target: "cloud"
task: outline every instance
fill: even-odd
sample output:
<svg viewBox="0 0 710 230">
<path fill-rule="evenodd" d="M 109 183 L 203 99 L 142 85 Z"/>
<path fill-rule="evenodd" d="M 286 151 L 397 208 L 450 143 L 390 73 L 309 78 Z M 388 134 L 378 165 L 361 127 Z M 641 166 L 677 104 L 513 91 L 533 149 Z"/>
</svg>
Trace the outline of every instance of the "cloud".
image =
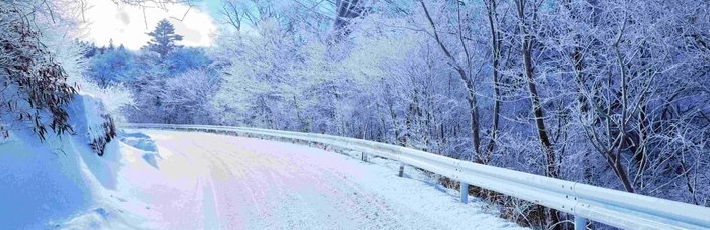
<svg viewBox="0 0 710 230">
<path fill-rule="evenodd" d="M 151 39 L 146 33 L 153 30 L 159 21 L 166 18 L 175 25 L 176 33 L 184 36 L 184 39 L 178 44 L 189 46 L 208 46 L 212 45 L 213 35 L 217 29 L 211 16 L 203 11 L 195 7 L 190 8 L 186 5 L 181 4 L 171 5 L 166 9 L 152 8 L 143 8 L 132 6 L 114 4 L 112 0 L 87 0 L 92 7 L 87 10 L 85 14 L 89 30 L 87 34 L 86 40 L 94 42 L 99 46 L 108 44 L 109 40 L 113 39 L 113 43 L 116 45 L 122 44 L 129 49 L 138 49 L 147 43 Z"/>
<path fill-rule="evenodd" d="M 118 9 L 116 13 L 116 17 L 120 20 L 125 24 L 130 24 L 130 19 L 128 15 L 128 14 L 124 8 L 118 8 Z"/>
<path fill-rule="evenodd" d="M 171 21 L 175 27 L 176 31 L 182 31 L 181 35 L 183 35 L 183 41 L 186 42 L 194 43 L 199 44 L 203 38 L 203 37 L 200 30 L 194 29 L 189 28 L 187 24 L 183 21 L 176 20 L 172 18 L 168 20 Z"/>
</svg>

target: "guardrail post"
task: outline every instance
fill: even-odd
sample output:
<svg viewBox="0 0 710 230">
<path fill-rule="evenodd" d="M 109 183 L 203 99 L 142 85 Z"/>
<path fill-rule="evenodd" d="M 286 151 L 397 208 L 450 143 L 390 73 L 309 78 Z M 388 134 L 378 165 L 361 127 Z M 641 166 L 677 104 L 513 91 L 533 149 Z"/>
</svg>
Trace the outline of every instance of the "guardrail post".
<svg viewBox="0 0 710 230">
<path fill-rule="evenodd" d="M 586 230 L 587 220 L 586 218 L 579 216 L 575 216 L 574 220 L 575 228 L 573 229 L 578 230 Z"/>
<path fill-rule="evenodd" d="M 469 188 L 469 184 L 462 182 L 460 182 L 460 201 L 465 204 L 469 203 L 468 202 Z"/>
<path fill-rule="evenodd" d="M 368 154 L 365 152 L 363 152 L 361 153 L 362 161 L 367 162 L 368 162 Z"/>
<path fill-rule="evenodd" d="M 400 163 L 399 172 L 398 176 L 401 177 L 403 177 L 403 173 L 405 165 L 404 163 Z"/>
</svg>

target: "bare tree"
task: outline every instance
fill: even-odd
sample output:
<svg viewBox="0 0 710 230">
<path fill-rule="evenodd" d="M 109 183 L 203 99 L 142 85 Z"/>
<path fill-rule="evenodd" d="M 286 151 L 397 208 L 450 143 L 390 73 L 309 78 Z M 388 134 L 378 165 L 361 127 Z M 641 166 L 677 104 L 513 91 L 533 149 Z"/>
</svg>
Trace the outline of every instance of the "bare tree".
<svg viewBox="0 0 710 230">
<path fill-rule="evenodd" d="M 425 14 L 427 20 L 433 31 L 431 35 L 441 50 L 447 58 L 448 64 L 455 70 L 458 75 L 460 80 L 464 82 L 468 95 L 467 99 L 470 106 L 471 129 L 473 145 L 476 156 L 476 161 L 479 163 L 484 163 L 484 159 L 487 159 L 482 154 L 480 132 L 480 119 L 478 102 L 475 85 L 473 81 L 472 59 L 471 54 L 463 36 L 459 6 L 457 3 L 457 22 L 458 28 L 457 39 L 459 43 L 464 51 L 464 62 L 467 66 L 463 66 L 454 56 L 450 50 L 441 38 L 440 33 L 437 29 L 436 24 L 425 4 L 423 0 L 420 0 L 419 2 Z"/>
<path fill-rule="evenodd" d="M 538 135 L 538 139 L 545 157 L 546 170 L 544 175 L 555 178 L 559 176 L 555 150 L 545 125 L 545 117 L 537 87 L 533 63 L 533 51 L 535 40 L 533 33 L 538 22 L 538 8 L 543 1 L 514 0 L 517 12 L 516 16 L 519 24 L 519 31 L 521 38 L 521 48 L 523 63 L 523 74 L 526 78 L 535 124 L 536 131 Z M 553 229 L 561 229 L 561 225 L 556 224 L 560 221 L 557 210 L 549 209 L 549 217 L 552 223 Z"/>
<path fill-rule="evenodd" d="M 492 68 L 492 73 L 494 93 L 494 99 L 493 118 L 491 131 L 491 138 L 489 143 L 486 148 L 487 156 L 490 156 L 494 150 L 499 133 L 500 111 L 501 101 L 500 82 L 499 84 L 502 53 L 502 46 L 503 40 L 501 31 L 498 28 L 499 25 L 497 7 L 497 0 L 483 0 L 486 7 L 487 14 L 491 35 L 490 40 L 491 38 Z"/>
</svg>

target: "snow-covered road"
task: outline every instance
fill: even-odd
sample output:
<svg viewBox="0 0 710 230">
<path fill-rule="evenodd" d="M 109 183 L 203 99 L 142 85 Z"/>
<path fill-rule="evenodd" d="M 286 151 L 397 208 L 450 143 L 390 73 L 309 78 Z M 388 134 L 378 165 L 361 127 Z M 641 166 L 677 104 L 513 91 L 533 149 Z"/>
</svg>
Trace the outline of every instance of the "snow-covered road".
<svg viewBox="0 0 710 230">
<path fill-rule="evenodd" d="M 133 180 L 136 198 L 149 205 L 145 207 L 150 224 L 146 223 L 137 226 L 152 228 L 191 229 L 523 229 L 514 224 L 496 217 L 493 209 L 475 200 L 468 205 L 457 202 L 457 192 L 436 185 L 422 173 L 409 168 L 405 170 L 405 178 L 396 177 L 397 163 L 381 159 L 374 159 L 374 163 L 365 163 L 356 158 L 320 149 L 295 144 L 213 134 L 146 130 L 140 130 L 154 139 L 162 158 L 157 165 L 158 173 L 143 173 L 133 171 L 134 175 L 128 175 Z M 140 178 L 160 177 L 161 183 L 135 182 Z"/>
</svg>

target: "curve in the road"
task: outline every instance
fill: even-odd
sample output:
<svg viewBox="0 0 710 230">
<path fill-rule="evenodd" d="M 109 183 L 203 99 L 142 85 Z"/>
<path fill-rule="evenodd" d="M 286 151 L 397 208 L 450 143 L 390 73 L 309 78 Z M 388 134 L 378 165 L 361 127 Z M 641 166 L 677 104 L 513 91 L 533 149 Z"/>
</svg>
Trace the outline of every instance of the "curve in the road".
<svg viewBox="0 0 710 230">
<path fill-rule="evenodd" d="M 408 179 L 395 176 L 398 163 L 376 158 L 377 164 L 365 163 L 348 156 L 311 147 L 287 143 L 213 134 L 167 131 L 141 130 L 154 139 L 164 159 L 160 163 L 160 170 L 167 172 L 186 171 L 197 175 L 185 179 L 195 179 L 195 190 L 172 193 L 176 200 L 189 200 L 192 193 L 194 202 L 185 202 L 192 206 L 198 203 L 200 207 L 182 207 L 202 210 L 201 221 L 161 219 L 161 221 L 176 221 L 171 226 L 181 226 L 187 228 L 221 229 L 462 229 L 523 229 L 516 225 L 495 216 L 495 211 L 481 203 L 462 204 L 456 201 L 456 192 L 434 186 L 431 180 L 417 171 L 409 170 Z M 164 210 L 177 207 L 170 212 L 181 212 L 178 204 L 170 204 L 170 199 L 160 199 L 164 204 L 153 205 Z M 183 217 L 191 214 L 175 214 Z"/>
</svg>

